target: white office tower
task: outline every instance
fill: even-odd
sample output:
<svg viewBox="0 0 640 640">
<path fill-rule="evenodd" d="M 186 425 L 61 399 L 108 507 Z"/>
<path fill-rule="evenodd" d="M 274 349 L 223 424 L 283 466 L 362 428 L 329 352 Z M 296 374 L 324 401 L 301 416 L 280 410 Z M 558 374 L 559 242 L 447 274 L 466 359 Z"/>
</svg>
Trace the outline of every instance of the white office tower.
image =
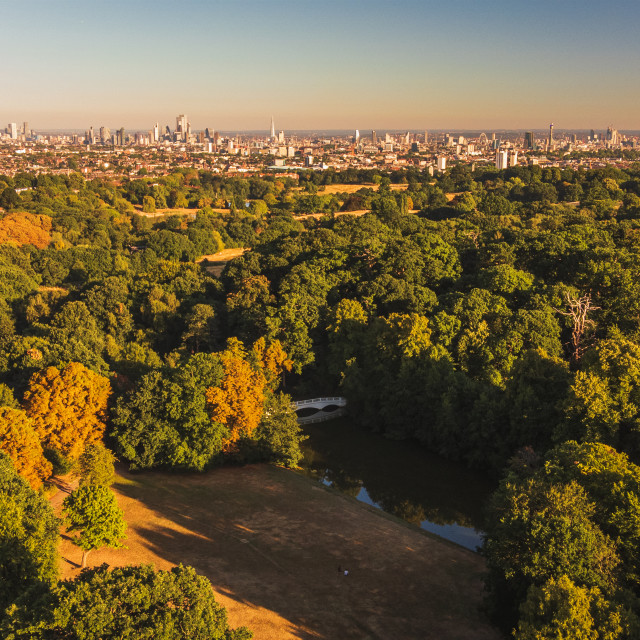
<svg viewBox="0 0 640 640">
<path fill-rule="evenodd" d="M 28 122 L 23 122 L 23 132 L 24 136 L 29 136 L 30 134 L 30 132 Z"/>
<path fill-rule="evenodd" d="M 495 165 L 498 170 L 506 169 L 508 165 L 508 151 L 504 151 L 498 150 L 495 157 Z"/>
<path fill-rule="evenodd" d="M 111 134 L 109 128 L 104 126 L 101 126 L 99 131 L 100 133 L 100 141 L 103 145 L 104 144 L 108 143 Z"/>
<path fill-rule="evenodd" d="M 188 125 L 187 116 L 181 113 L 176 119 L 176 138 L 180 141 L 186 141 L 187 137 L 188 129 Z"/>
<path fill-rule="evenodd" d="M 274 119 L 272 115 L 271 119 L 270 136 L 270 140 L 273 141 L 276 139 L 275 128 Z"/>
<path fill-rule="evenodd" d="M 156 122 L 155 126 L 153 128 L 153 140 L 154 142 L 158 142 L 160 138 L 160 128 L 159 123 Z"/>
<path fill-rule="evenodd" d="M 15 123 L 9 123 L 8 127 L 10 138 L 14 140 L 17 139 L 17 124 Z"/>
<path fill-rule="evenodd" d="M 284 143 L 285 141 L 285 136 L 284 131 L 279 131 L 278 136 L 278 142 L 280 143 Z"/>
<path fill-rule="evenodd" d="M 513 167 L 518 165 L 518 150 L 514 150 L 510 153 L 509 158 L 509 167 Z"/>
<path fill-rule="evenodd" d="M 437 158 L 437 167 L 438 171 L 445 171 L 446 169 L 446 163 L 447 159 L 445 156 L 441 156 Z"/>
<path fill-rule="evenodd" d="M 428 142 L 428 131 L 425 130 L 424 135 L 424 143 L 427 144 Z"/>
<path fill-rule="evenodd" d="M 354 143 L 357 145 L 359 143 L 360 139 L 360 133 L 358 129 L 355 130 L 354 139 Z"/>
<path fill-rule="evenodd" d="M 407 131 L 404 137 L 404 143 L 405 145 L 409 145 L 410 141 L 410 132 Z"/>
<path fill-rule="evenodd" d="M 389 143 L 393 142 L 391 135 L 388 133 L 386 133 L 385 136 L 385 143 Z"/>
</svg>

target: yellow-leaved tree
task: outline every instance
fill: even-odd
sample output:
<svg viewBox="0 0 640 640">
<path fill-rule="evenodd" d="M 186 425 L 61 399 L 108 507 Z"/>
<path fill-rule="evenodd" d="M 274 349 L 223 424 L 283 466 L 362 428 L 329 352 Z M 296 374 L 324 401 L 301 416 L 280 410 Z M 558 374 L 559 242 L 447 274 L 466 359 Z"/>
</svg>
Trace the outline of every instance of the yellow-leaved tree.
<svg viewBox="0 0 640 640">
<path fill-rule="evenodd" d="M 51 475 L 52 467 L 49 461 L 44 457 L 41 443 L 32 422 L 23 410 L 2 406 L 0 410 L 0 450 L 7 454 L 12 461 L 17 472 L 30 484 L 33 489 L 38 489 L 44 480 Z"/>
<path fill-rule="evenodd" d="M 251 438 L 262 417 L 266 380 L 261 370 L 252 366 L 246 359 L 246 353 L 241 342 L 236 339 L 229 339 L 226 351 L 221 354 L 224 370 L 224 376 L 219 386 L 209 388 L 206 392 L 206 398 L 212 420 L 224 425 L 228 430 L 228 434 L 223 443 L 223 449 L 227 454 L 236 450 L 236 444 L 239 440 Z"/>
<path fill-rule="evenodd" d="M 24 399 L 24 406 L 28 416 L 32 419 L 36 431 L 45 447 L 56 449 L 72 459 L 77 459 L 82 453 L 87 445 L 101 441 L 105 427 L 107 402 L 112 389 L 108 379 L 91 371 L 79 363 L 71 362 L 61 370 L 54 367 L 50 367 L 34 374 L 31 378 Z"/>
<path fill-rule="evenodd" d="M 260 365 L 267 380 L 267 384 L 272 390 L 277 387 L 284 373 L 291 370 L 293 363 L 288 357 L 280 341 L 276 339 L 267 343 L 264 337 L 260 337 L 253 345 L 253 351 Z"/>
</svg>

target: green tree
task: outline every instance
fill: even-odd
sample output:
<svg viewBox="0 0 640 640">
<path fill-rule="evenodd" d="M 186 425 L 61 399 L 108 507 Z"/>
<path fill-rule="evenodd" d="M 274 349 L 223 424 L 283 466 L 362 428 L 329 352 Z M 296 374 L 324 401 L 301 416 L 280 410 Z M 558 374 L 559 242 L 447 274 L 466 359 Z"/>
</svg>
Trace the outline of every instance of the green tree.
<svg viewBox="0 0 640 640">
<path fill-rule="evenodd" d="M 169 377 L 158 371 L 153 371 L 143 377 L 135 387 L 118 399 L 112 421 L 112 435 L 116 442 L 119 455 L 130 462 L 133 469 L 160 467 L 202 470 L 216 461 L 222 450 L 222 445 L 226 430 L 223 425 L 212 421 L 206 405 L 205 393 L 208 388 L 219 384 L 223 377 L 223 367 L 218 355 L 200 353 L 191 356 L 185 364 L 178 366 Z"/>
<path fill-rule="evenodd" d="M 121 540 L 125 538 L 126 524 L 124 520 L 124 514 L 117 504 L 115 495 L 108 487 L 85 484 L 70 494 L 63 502 L 63 510 L 67 527 L 70 532 L 79 532 L 72 542 L 83 549 L 82 567 L 86 567 L 86 558 L 91 550 L 106 546 L 117 548 L 122 546 Z"/>
<path fill-rule="evenodd" d="M 494 606 L 502 610 L 503 615 L 513 624 L 519 603 L 523 601 L 530 586 L 564 575 L 582 585 L 611 589 L 615 584 L 620 559 L 613 540 L 604 534 L 593 518 L 596 507 L 582 487 L 575 482 L 564 484 L 551 484 L 535 477 L 519 482 L 507 480 L 493 498 L 492 509 L 484 551 L 489 569 L 488 585 Z"/>
<path fill-rule="evenodd" d="M 39 587 L 52 585 L 57 577 L 57 546 L 59 537 L 58 522 L 48 501 L 41 495 L 35 492 L 17 473 L 10 459 L 4 454 L 0 452 L 0 617 L 9 604 L 28 591 Z"/>
<path fill-rule="evenodd" d="M 622 607 L 610 604 L 597 587 L 581 587 L 570 580 L 565 574 L 557 578 L 550 578 L 543 586 L 531 586 L 526 600 L 521 607 L 521 616 L 518 629 L 514 634 L 515 640 L 621 640 L 634 637 L 640 630 L 637 617 Z"/>
<path fill-rule="evenodd" d="M 193 568 L 180 566 L 168 571 L 155 571 L 148 565 L 120 567 L 111 570 L 105 565 L 96 568 L 84 569 L 76 579 L 60 582 L 48 594 L 33 605 L 22 604 L 12 610 L 1 631 L 6 640 L 28 639 L 33 640 L 115 640 L 250 640 L 253 634 L 243 626 L 234 630 L 229 627 L 225 609 L 216 602 L 209 580 L 197 574 Z"/>
<path fill-rule="evenodd" d="M 262 458 L 290 468 L 295 468 L 302 457 L 300 446 L 302 441 L 306 439 L 297 421 L 297 417 L 292 407 L 291 397 L 282 393 L 267 393 L 265 400 L 265 409 L 260 423 L 255 433 L 255 439 Z"/>
<path fill-rule="evenodd" d="M 98 443 L 87 446 L 78 461 L 80 480 L 80 485 L 109 486 L 113 483 L 115 476 L 114 462 L 115 458 L 114 454 L 101 443 Z"/>
<path fill-rule="evenodd" d="M 144 196 L 143 198 L 142 211 L 145 213 L 154 213 L 156 210 L 156 203 L 155 199 L 151 196 Z"/>
</svg>

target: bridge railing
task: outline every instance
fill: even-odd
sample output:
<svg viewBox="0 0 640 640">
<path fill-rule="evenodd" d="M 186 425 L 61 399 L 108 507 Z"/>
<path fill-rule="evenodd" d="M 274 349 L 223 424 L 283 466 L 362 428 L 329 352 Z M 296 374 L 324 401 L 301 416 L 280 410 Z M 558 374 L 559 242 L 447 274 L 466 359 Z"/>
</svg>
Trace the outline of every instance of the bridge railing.
<svg viewBox="0 0 640 640">
<path fill-rule="evenodd" d="M 316 404 L 326 402 L 333 402 L 340 405 L 346 404 L 346 399 L 343 397 L 321 397 L 319 398 L 309 399 L 305 400 L 295 401 L 293 403 L 294 406 L 299 407 L 310 404 Z"/>
</svg>

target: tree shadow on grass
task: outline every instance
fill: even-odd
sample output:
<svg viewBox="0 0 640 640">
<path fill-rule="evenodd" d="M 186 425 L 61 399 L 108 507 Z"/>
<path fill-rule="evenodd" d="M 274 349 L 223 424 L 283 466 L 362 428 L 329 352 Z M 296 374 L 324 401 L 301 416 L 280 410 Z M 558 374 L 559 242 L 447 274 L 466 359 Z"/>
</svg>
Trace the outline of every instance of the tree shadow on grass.
<svg viewBox="0 0 640 640">
<path fill-rule="evenodd" d="M 249 628 L 253 619 L 265 624 L 257 638 L 299 638 L 303 640 L 423 638 L 497 638 L 476 612 L 481 593 L 480 576 L 483 561 L 473 554 L 432 540 L 418 532 L 350 500 L 324 490 L 298 475 L 268 466 L 249 466 L 240 468 L 223 468 L 204 474 L 171 475 L 162 473 L 126 474 L 113 488 L 122 495 L 129 528 L 129 550 L 118 554 L 119 564 L 160 559 L 171 564 L 188 564 L 209 578 L 217 592 L 243 605 Z"/>
</svg>

